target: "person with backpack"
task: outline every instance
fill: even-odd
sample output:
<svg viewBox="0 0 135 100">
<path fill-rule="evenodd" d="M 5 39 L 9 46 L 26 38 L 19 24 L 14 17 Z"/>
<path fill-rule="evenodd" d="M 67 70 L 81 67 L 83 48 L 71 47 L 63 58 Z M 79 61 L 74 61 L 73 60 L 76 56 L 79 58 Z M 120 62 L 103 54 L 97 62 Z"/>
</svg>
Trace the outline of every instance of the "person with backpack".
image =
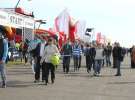
<svg viewBox="0 0 135 100">
<path fill-rule="evenodd" d="M 1 27 L 0 29 L 0 73 L 2 81 L 2 88 L 6 88 L 6 79 L 5 66 L 5 62 L 7 58 L 8 52 L 8 40 L 4 37 L 4 33 L 5 35 L 6 33 Z"/>
</svg>

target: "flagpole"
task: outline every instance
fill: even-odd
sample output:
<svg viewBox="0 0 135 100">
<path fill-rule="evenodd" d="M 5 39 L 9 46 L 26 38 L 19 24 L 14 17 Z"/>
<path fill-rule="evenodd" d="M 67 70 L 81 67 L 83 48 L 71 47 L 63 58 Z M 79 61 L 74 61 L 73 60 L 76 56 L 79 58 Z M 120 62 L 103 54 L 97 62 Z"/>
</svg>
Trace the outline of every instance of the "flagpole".
<svg viewBox="0 0 135 100">
<path fill-rule="evenodd" d="M 17 4 L 16 4 L 15 8 L 17 8 L 20 2 L 20 0 L 18 0 Z"/>
</svg>

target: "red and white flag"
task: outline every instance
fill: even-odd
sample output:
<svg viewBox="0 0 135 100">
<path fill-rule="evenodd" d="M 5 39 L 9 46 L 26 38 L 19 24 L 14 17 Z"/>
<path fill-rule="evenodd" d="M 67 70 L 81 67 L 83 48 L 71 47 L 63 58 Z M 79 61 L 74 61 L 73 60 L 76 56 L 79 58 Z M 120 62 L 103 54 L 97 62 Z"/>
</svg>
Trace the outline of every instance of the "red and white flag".
<svg viewBox="0 0 135 100">
<path fill-rule="evenodd" d="M 80 36 L 80 40 L 81 38 L 83 41 L 86 29 L 86 21 L 82 20 L 78 20 L 76 23 L 76 34 L 79 38 Z"/>
<path fill-rule="evenodd" d="M 69 14 L 67 10 L 68 9 L 66 9 L 61 12 L 63 13 L 61 13 L 56 17 L 55 22 L 56 31 L 59 32 L 63 32 L 67 37 L 68 39 L 69 29 L 69 23 L 70 19 Z"/>
</svg>

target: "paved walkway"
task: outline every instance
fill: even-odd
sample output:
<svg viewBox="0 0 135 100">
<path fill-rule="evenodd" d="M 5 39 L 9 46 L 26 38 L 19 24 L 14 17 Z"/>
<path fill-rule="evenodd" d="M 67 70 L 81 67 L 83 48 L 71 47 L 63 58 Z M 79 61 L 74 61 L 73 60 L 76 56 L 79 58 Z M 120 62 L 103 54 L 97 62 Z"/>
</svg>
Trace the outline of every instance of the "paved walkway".
<svg viewBox="0 0 135 100">
<path fill-rule="evenodd" d="M 8 66 L 7 70 L 8 78 L 8 87 L 5 89 L 0 88 L 0 100 L 135 100 L 135 70 L 129 68 L 129 59 L 126 58 L 125 62 L 122 66 L 122 76 L 120 77 L 115 77 L 114 75 L 116 71 L 115 69 L 110 68 L 106 68 L 106 67 L 102 69 L 102 76 L 100 77 L 93 77 L 87 73 L 85 68 L 80 68 L 82 69 L 78 72 L 73 72 L 71 68 L 71 72 L 67 75 L 62 73 L 62 67 L 59 67 L 56 73 L 56 79 L 55 84 L 52 85 L 51 83 L 46 86 L 41 83 L 36 83 L 38 84 L 33 83 L 34 80 L 32 72 L 30 66 L 16 65 L 12 65 Z"/>
</svg>

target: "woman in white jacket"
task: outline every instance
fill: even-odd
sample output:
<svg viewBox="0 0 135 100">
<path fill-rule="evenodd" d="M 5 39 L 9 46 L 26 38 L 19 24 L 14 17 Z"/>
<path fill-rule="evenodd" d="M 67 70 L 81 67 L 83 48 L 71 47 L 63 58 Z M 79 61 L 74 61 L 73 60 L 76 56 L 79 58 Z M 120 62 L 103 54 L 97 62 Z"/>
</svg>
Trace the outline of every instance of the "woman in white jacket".
<svg viewBox="0 0 135 100">
<path fill-rule="evenodd" d="M 53 40 L 51 37 L 48 41 L 48 44 L 45 48 L 44 53 L 41 60 L 41 63 L 43 63 L 43 69 L 45 73 L 44 74 L 44 78 L 46 79 L 42 79 L 45 81 L 45 85 L 47 85 L 48 81 L 49 73 L 50 70 L 51 72 L 51 80 L 53 85 L 55 78 L 55 67 L 51 62 L 51 57 L 54 55 L 58 54 L 59 55 L 60 54 L 58 49 L 56 45 L 53 44 Z"/>
</svg>

